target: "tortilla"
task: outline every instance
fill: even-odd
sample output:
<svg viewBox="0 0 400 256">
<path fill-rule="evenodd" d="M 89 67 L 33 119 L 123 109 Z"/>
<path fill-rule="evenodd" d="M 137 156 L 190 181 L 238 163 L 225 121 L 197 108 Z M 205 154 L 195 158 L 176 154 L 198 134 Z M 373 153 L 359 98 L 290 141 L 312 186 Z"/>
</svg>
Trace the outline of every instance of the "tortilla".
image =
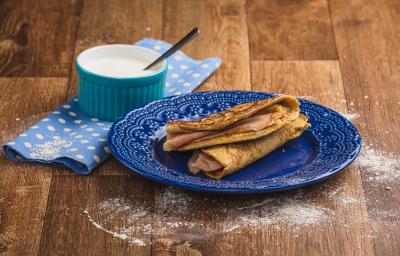
<svg viewBox="0 0 400 256">
<path fill-rule="evenodd" d="M 270 134 L 286 126 L 298 117 L 300 112 L 298 100 L 294 97 L 286 95 L 280 95 L 275 97 L 247 103 L 240 104 L 224 111 L 213 114 L 195 121 L 189 121 L 175 120 L 167 122 L 167 137 L 163 147 L 164 151 L 185 151 L 213 146 L 246 141 L 260 138 Z"/>
<path fill-rule="evenodd" d="M 201 171 L 211 178 L 218 179 L 238 171 L 257 160 L 265 156 L 289 141 L 296 138 L 302 134 L 304 130 L 311 125 L 307 123 L 308 119 L 303 115 L 299 115 L 299 117 L 288 125 L 266 136 L 254 140 L 224 145 L 221 145 L 210 147 L 195 151 L 192 157 L 189 161 L 189 168 L 192 173 L 196 173 Z M 201 168 L 210 169 L 208 172 Z M 221 166 L 220 170 L 217 166 Z"/>
</svg>

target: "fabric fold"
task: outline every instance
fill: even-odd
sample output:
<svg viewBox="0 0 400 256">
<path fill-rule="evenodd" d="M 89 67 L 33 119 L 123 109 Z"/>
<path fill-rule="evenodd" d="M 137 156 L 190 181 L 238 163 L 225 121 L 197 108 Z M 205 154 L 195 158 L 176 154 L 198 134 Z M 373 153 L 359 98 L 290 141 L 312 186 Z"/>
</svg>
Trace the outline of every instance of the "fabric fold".
<svg viewBox="0 0 400 256">
<path fill-rule="evenodd" d="M 3 146 L 4 153 L 11 160 L 23 162 L 33 162 L 45 164 L 56 164 L 65 166 L 71 169 L 77 173 L 86 175 L 91 173 L 97 166 L 103 162 L 110 156 L 111 152 L 107 145 L 107 139 L 108 131 L 111 126 L 111 122 L 102 121 L 88 115 L 81 111 L 78 105 L 78 99 L 76 96 L 69 99 L 54 111 L 21 134 L 13 140 Z M 192 59 L 180 51 L 179 51 L 167 59 L 168 65 L 168 71 L 166 79 L 165 96 L 169 96 L 178 95 L 191 92 L 196 88 L 221 65 L 221 59 L 217 58 L 208 58 L 200 61 Z M 162 53 L 171 47 L 171 44 L 158 40 L 147 38 L 135 43 L 138 45 L 152 49 Z"/>
</svg>

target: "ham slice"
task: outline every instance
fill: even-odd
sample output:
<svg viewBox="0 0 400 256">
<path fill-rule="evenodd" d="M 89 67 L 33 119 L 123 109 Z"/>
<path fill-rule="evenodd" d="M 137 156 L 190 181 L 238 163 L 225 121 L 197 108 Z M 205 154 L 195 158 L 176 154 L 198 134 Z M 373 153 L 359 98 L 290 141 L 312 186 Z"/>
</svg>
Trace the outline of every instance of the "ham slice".
<svg viewBox="0 0 400 256">
<path fill-rule="evenodd" d="M 170 146 L 176 149 L 193 141 L 200 139 L 211 139 L 211 138 L 227 134 L 238 133 L 243 133 L 253 131 L 260 131 L 264 129 L 269 126 L 271 122 L 275 120 L 284 116 L 284 111 L 256 115 L 240 121 L 223 130 L 218 132 L 212 131 L 203 131 L 186 133 L 174 134 L 170 136 L 169 140 Z"/>
<path fill-rule="evenodd" d="M 201 131 L 199 132 L 186 133 L 176 134 L 172 135 L 169 139 L 170 139 L 170 143 L 171 147 L 175 148 L 179 148 L 179 147 L 197 139 L 204 137 L 213 133 L 212 131 Z"/>
<path fill-rule="evenodd" d="M 200 138 L 203 139 L 208 139 L 214 137 L 221 136 L 226 134 L 239 133 L 243 133 L 253 131 L 257 132 L 262 130 L 269 126 L 271 122 L 285 115 L 281 112 L 275 112 L 273 113 L 256 115 L 240 121 L 234 124 L 218 133 L 214 135 L 208 135 Z"/>
<path fill-rule="evenodd" d="M 196 150 L 193 156 L 189 161 L 188 165 L 189 169 L 192 174 L 195 174 L 201 171 L 206 172 L 214 172 L 223 169 L 223 167 L 219 162 L 203 153 Z"/>
</svg>

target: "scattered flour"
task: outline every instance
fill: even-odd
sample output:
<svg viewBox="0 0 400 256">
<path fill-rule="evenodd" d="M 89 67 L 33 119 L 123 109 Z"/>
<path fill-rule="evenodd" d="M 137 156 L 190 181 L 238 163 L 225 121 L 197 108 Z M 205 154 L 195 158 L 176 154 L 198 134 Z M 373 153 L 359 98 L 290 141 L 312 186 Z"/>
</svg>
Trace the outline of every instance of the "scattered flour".
<svg viewBox="0 0 400 256">
<path fill-rule="evenodd" d="M 351 196 L 345 195 L 347 196 L 344 196 L 340 197 L 340 201 L 344 204 L 356 204 L 358 202 L 357 199 Z"/>
<path fill-rule="evenodd" d="M 104 231 L 120 239 L 126 240 L 131 244 L 142 246 L 146 245 L 142 239 L 135 237 L 135 233 L 142 232 L 147 233 L 151 233 L 151 225 L 145 225 L 137 223 L 137 221 L 147 221 L 147 223 L 151 223 L 149 217 L 151 217 L 150 210 L 142 205 L 133 207 L 126 199 L 116 198 L 112 198 L 103 201 L 97 204 L 92 214 L 87 208 L 83 211 L 90 221 L 95 227 Z"/>
<path fill-rule="evenodd" d="M 205 236 L 211 236 L 236 232 L 249 228 L 261 230 L 270 227 L 279 230 L 281 226 L 290 225 L 295 233 L 305 227 L 318 223 L 324 219 L 334 215 L 333 211 L 307 200 L 301 190 L 291 193 L 268 195 L 252 197 L 230 197 L 218 195 L 207 195 L 194 193 L 172 188 L 163 188 L 160 194 L 156 194 L 156 210 L 146 205 L 146 203 L 134 202 L 121 198 L 113 198 L 105 200 L 90 208 L 86 208 L 83 212 L 91 224 L 117 238 L 125 240 L 134 245 L 141 246 L 148 244 L 151 235 L 161 239 L 180 241 L 190 238 L 195 239 L 201 239 Z M 209 221 L 211 216 L 214 221 Z"/>
<path fill-rule="evenodd" d="M 356 119 L 357 119 L 361 116 L 357 113 L 353 112 L 348 112 L 350 113 L 342 113 L 343 116 L 350 121 Z M 308 100 L 314 100 L 318 99 L 318 97 L 323 96 L 330 95 L 334 95 L 331 93 L 322 93 L 317 96 L 317 97 L 311 96 L 305 95 L 296 97 Z M 351 101 L 349 104 L 351 107 L 352 110 L 354 106 L 354 102 Z M 341 99 L 340 102 L 345 103 L 348 101 L 345 99 Z M 338 93 L 337 95 L 339 95 Z"/>
<path fill-rule="evenodd" d="M 144 246 L 150 243 L 151 236 L 163 239 L 180 241 L 189 239 L 202 239 L 206 236 L 211 236 L 239 232 L 247 228 L 262 230 L 268 228 L 280 229 L 288 226 L 292 229 L 294 236 L 298 236 L 297 231 L 308 226 L 318 224 L 325 219 L 334 217 L 335 212 L 328 207 L 318 204 L 307 198 L 302 190 L 297 190 L 293 192 L 247 197 L 243 196 L 234 197 L 199 194 L 172 188 L 163 188 L 160 193 L 156 194 L 156 208 L 154 209 L 144 202 L 132 202 L 123 198 L 114 198 L 108 199 L 88 208 L 84 212 L 91 224 L 117 238 L 125 240 L 133 245 Z M 369 180 L 378 184 L 400 179 L 400 157 L 375 148 L 370 144 L 363 147 L 355 163 L 370 175 Z M 321 194 L 329 201 L 337 201 L 341 206 L 359 203 L 358 198 L 348 195 L 345 191 L 346 184 L 333 188 L 325 183 Z M 372 215 L 387 217 L 392 215 L 383 211 L 372 209 Z M 349 120 L 357 119 L 361 116 L 354 112 L 343 115 Z M 155 137 L 159 138 L 165 134 L 165 130 L 160 129 Z M 302 96 L 302 98 L 312 99 L 314 97 Z M 209 221 L 211 216 L 214 221 Z M 351 101 L 350 106 L 355 105 Z"/>
<path fill-rule="evenodd" d="M 155 135 L 150 136 L 149 138 L 153 140 L 160 139 L 164 138 L 166 135 L 166 126 L 162 126 L 164 127 L 160 127 L 154 134 Z"/>
<path fill-rule="evenodd" d="M 41 144 L 35 144 L 31 149 L 30 157 L 34 158 L 38 158 L 48 160 L 56 158 L 60 156 L 61 154 L 71 143 L 66 141 L 67 140 L 59 139 L 54 139 Z"/>
<path fill-rule="evenodd" d="M 365 169 L 369 174 L 371 174 L 368 178 L 369 181 L 384 182 L 400 180 L 400 156 L 394 154 L 390 152 L 385 152 L 379 149 L 375 148 L 374 149 L 371 144 L 363 147 L 360 154 L 356 160 L 356 164 L 360 167 Z"/>
<path fill-rule="evenodd" d="M 356 119 L 360 117 L 361 116 L 357 113 L 350 113 L 346 114 L 342 114 L 344 117 L 350 121 Z"/>
<path fill-rule="evenodd" d="M 296 97 L 307 100 L 312 100 L 310 101 L 315 100 L 316 100 L 316 97 L 305 95 L 301 95 Z"/>
<path fill-rule="evenodd" d="M 95 227 L 104 231 L 112 235 L 117 238 L 119 238 L 125 240 L 129 239 L 129 243 L 134 244 L 140 246 L 144 246 L 146 245 L 142 240 L 134 238 L 130 239 L 129 234 L 129 233 L 127 234 L 123 231 L 119 231 L 117 232 L 106 229 L 100 224 L 93 220 L 91 216 L 87 214 L 87 216 L 89 220 Z"/>
</svg>

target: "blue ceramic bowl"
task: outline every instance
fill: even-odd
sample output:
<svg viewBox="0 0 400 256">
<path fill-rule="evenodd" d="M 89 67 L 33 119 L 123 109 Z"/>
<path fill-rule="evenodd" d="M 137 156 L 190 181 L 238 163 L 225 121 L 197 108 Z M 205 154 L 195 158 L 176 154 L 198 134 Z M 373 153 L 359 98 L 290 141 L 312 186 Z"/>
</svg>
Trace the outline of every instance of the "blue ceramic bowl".
<svg viewBox="0 0 400 256">
<path fill-rule="evenodd" d="M 90 66 L 91 62 L 104 58 L 125 58 L 143 61 L 145 63 L 150 63 L 160 56 L 158 52 L 140 46 L 116 44 L 99 46 L 86 50 L 79 55 L 76 60 L 79 87 L 78 91 L 79 103 L 81 109 L 88 114 L 103 120 L 110 121 L 114 121 L 127 112 L 137 107 L 158 99 L 163 98 L 164 94 L 165 81 L 167 70 L 167 63 L 164 61 L 155 67 L 155 71 L 148 74 L 141 74 L 138 76 L 116 76 L 102 72 L 95 71 Z M 110 70 L 117 67 L 110 62 Z"/>
</svg>

